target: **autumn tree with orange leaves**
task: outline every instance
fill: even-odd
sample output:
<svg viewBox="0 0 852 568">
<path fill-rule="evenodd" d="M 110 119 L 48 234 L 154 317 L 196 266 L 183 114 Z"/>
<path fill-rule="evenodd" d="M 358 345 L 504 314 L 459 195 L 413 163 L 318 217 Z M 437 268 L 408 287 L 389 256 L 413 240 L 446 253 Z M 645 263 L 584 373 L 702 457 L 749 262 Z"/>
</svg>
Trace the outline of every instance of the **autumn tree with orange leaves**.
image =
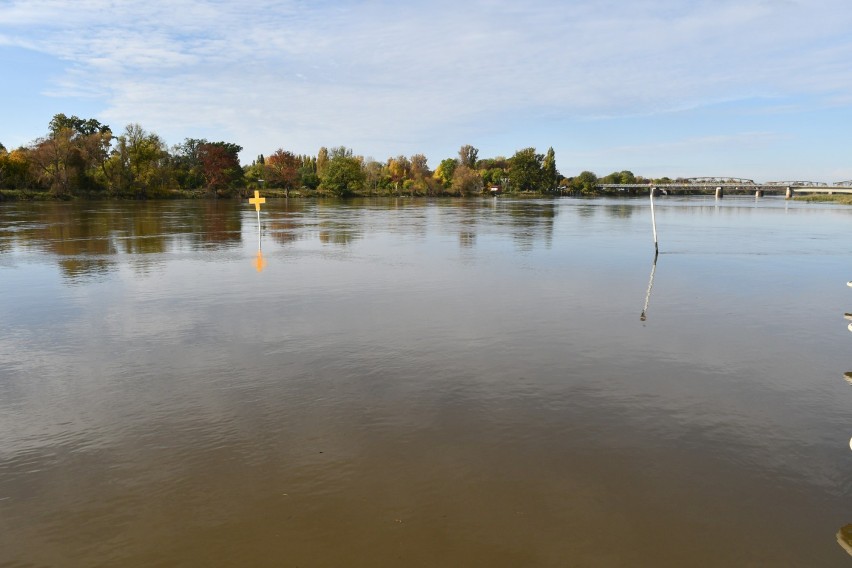
<svg viewBox="0 0 852 568">
<path fill-rule="evenodd" d="M 302 160 L 290 152 L 280 148 L 265 159 L 265 174 L 269 185 L 273 187 L 282 187 L 285 191 L 285 197 L 289 197 L 289 193 L 291 189 L 297 189 L 299 182 L 299 169 L 302 165 Z"/>
<path fill-rule="evenodd" d="M 242 149 L 240 145 L 224 142 L 206 142 L 198 147 L 198 156 L 202 166 L 202 171 L 208 190 L 218 196 L 228 196 L 233 194 L 234 190 L 242 185 L 243 173 L 239 160 L 238 154 Z"/>
</svg>

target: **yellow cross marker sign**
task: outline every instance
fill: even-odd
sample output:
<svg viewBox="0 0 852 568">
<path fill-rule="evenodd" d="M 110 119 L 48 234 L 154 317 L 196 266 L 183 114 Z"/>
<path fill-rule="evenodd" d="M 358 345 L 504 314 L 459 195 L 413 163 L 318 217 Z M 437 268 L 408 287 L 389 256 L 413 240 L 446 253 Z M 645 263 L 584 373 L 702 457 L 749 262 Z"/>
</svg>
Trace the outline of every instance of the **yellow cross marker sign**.
<svg viewBox="0 0 852 568">
<path fill-rule="evenodd" d="M 261 208 L 261 204 L 265 204 L 266 201 L 265 198 L 260 197 L 258 190 L 254 190 L 254 197 L 249 199 L 249 203 L 255 205 L 257 213 Z"/>
</svg>

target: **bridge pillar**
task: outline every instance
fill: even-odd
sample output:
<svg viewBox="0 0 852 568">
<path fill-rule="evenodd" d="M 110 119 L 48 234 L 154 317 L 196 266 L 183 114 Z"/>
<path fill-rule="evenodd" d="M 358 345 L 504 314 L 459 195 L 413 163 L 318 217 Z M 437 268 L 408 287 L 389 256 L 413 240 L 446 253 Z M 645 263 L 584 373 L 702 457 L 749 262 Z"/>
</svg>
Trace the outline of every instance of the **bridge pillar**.
<svg viewBox="0 0 852 568">
<path fill-rule="evenodd" d="M 793 196 L 794 192 L 792 188 L 793 187 L 786 187 L 785 199 L 791 199 Z"/>
<path fill-rule="evenodd" d="M 755 197 L 758 198 L 763 197 L 764 195 L 764 191 L 760 189 L 759 189 L 755 191 Z"/>
<path fill-rule="evenodd" d="M 660 195 L 660 191 L 658 187 L 655 186 L 650 189 L 652 197 L 657 197 Z"/>
<path fill-rule="evenodd" d="M 724 194 L 723 189 L 721 186 L 717 186 L 715 192 L 715 197 L 716 199 L 720 199 L 724 197 Z"/>
</svg>

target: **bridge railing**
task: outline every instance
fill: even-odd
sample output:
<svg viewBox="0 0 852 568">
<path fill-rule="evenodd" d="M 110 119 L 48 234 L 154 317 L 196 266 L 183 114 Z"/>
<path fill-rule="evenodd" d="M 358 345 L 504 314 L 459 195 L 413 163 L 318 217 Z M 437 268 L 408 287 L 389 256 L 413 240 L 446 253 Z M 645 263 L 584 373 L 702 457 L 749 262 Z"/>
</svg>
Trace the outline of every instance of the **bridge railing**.
<svg viewBox="0 0 852 568">
<path fill-rule="evenodd" d="M 823 182 L 804 181 L 800 181 L 773 181 L 765 182 L 764 185 L 773 186 L 796 187 L 824 187 L 829 185 Z"/>
</svg>

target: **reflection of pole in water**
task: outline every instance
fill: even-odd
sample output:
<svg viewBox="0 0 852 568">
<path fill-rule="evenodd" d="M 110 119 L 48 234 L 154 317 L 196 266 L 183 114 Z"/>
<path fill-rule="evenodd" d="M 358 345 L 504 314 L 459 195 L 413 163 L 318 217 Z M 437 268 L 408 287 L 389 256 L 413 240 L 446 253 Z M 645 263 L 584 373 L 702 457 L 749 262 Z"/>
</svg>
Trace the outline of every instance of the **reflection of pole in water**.
<svg viewBox="0 0 852 568">
<path fill-rule="evenodd" d="M 654 281 L 655 273 L 657 262 L 658 254 L 655 254 L 650 275 L 646 296 L 642 312 L 640 316 L 641 321 L 646 321 L 646 313 L 648 308 L 652 290 Z"/>
<path fill-rule="evenodd" d="M 265 203 L 265 198 L 260 197 L 259 190 L 254 190 L 254 197 L 249 199 L 249 203 L 255 205 L 257 217 L 258 239 L 258 249 L 257 256 L 254 263 L 257 271 L 261 273 L 267 262 L 263 259 L 261 249 L 262 251 L 261 232 L 260 215 L 261 205 Z"/>
</svg>

